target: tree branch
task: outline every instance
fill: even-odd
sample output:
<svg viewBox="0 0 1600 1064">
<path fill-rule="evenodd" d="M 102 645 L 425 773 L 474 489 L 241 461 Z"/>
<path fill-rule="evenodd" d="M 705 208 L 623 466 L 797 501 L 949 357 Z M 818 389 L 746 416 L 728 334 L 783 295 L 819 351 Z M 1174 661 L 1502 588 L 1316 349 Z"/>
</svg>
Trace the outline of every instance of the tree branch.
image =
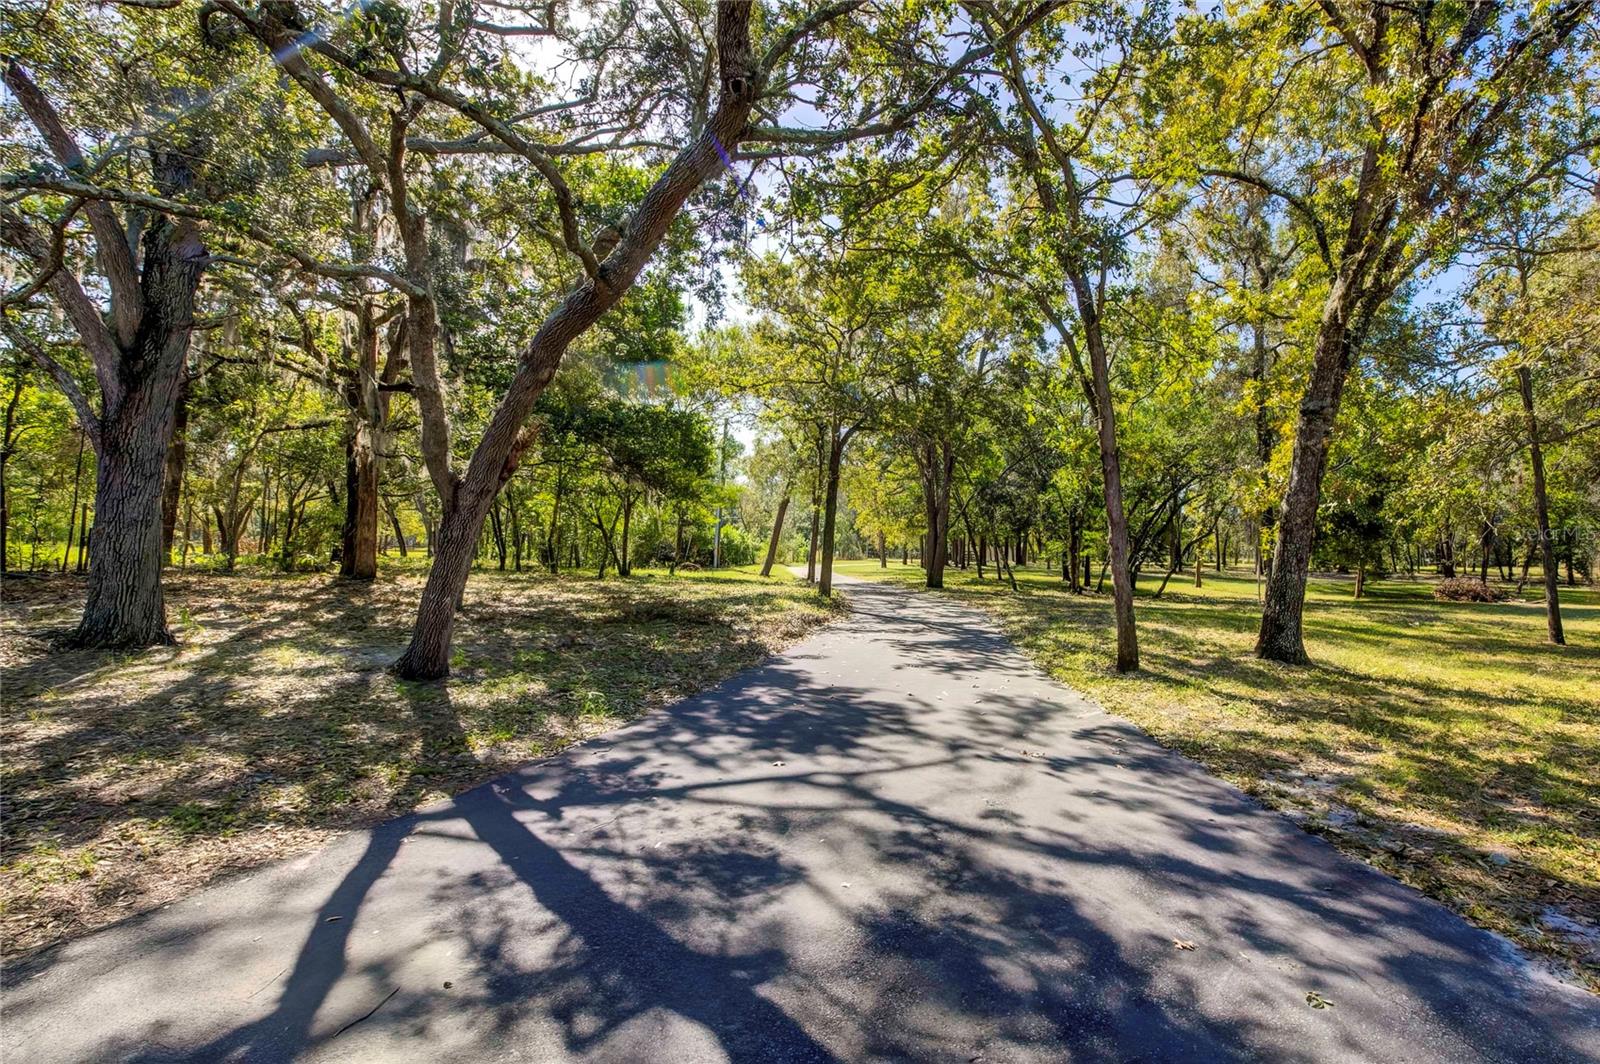
<svg viewBox="0 0 1600 1064">
<path fill-rule="evenodd" d="M 178 216 L 211 223 L 232 230 L 289 258 L 310 273 L 334 279 L 370 278 L 381 280 L 407 295 L 426 295 L 426 289 L 412 280 L 385 268 L 363 263 L 330 263 L 319 260 L 292 245 L 275 237 L 266 229 L 253 223 L 243 223 L 227 214 L 160 196 L 73 181 L 12 175 L 0 179 L 0 188 L 53 192 L 86 200 L 120 202 Z"/>
<path fill-rule="evenodd" d="M 1330 247 L 1325 228 L 1313 209 L 1304 199 L 1276 185 L 1267 179 L 1239 170 L 1227 168 L 1201 168 L 1201 176 L 1219 177 L 1255 187 L 1282 200 L 1296 211 L 1312 228 L 1322 261 L 1332 270 L 1333 264 Z"/>
<path fill-rule="evenodd" d="M 46 352 L 43 348 L 15 326 L 7 316 L 0 314 L 0 328 L 10 340 L 27 353 L 43 369 L 47 372 L 72 405 L 82 427 L 97 455 L 101 448 L 101 423 L 76 380 L 68 370 Z"/>
<path fill-rule="evenodd" d="M 120 372 L 122 353 L 103 316 L 100 307 L 86 294 L 75 276 L 63 267 L 49 272 L 48 286 L 77 333 L 94 366 L 106 408 L 111 409 L 121 402 L 122 388 Z M 42 236 L 9 207 L 0 207 L 0 241 L 18 250 L 44 273 L 51 254 Z"/>
<path fill-rule="evenodd" d="M 114 336 L 119 346 L 126 347 L 133 342 L 141 316 L 141 294 L 132 252 L 121 223 L 104 201 L 92 201 L 84 207 L 94 233 L 101 266 L 110 287 Z M 6 57 L 3 79 L 45 141 L 58 163 L 70 173 L 83 173 L 88 167 L 73 137 L 50 102 L 14 58 Z"/>
</svg>

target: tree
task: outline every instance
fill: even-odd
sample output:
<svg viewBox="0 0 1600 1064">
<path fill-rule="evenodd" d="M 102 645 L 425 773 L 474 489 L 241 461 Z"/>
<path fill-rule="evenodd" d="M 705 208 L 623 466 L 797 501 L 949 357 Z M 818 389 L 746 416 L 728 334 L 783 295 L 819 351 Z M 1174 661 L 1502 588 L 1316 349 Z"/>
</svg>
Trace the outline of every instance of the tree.
<svg viewBox="0 0 1600 1064">
<path fill-rule="evenodd" d="M 693 9 L 618 7 L 589 33 L 554 20 L 515 28 L 515 35 L 546 36 L 594 71 L 587 92 L 572 100 L 552 99 L 542 84 L 521 76 L 505 52 L 506 27 L 471 20 L 471 5 L 444 5 L 432 25 L 399 6 L 377 6 L 349 20 L 354 48 L 318 31 L 289 4 L 252 11 L 236 0 L 217 0 L 209 8 L 241 25 L 324 110 L 350 144 L 321 156 L 338 162 L 354 157 L 385 192 L 402 241 L 411 354 L 425 460 L 441 502 L 433 559 L 409 647 L 394 667 L 405 678 L 428 679 L 446 675 L 454 616 L 464 590 L 480 529 L 493 500 L 531 442 L 523 426 L 569 346 L 619 303 L 656 252 L 686 202 L 752 143 L 774 153 L 821 150 L 854 137 L 891 134 L 903 128 L 934 98 L 950 76 L 940 71 L 903 108 L 870 100 L 848 115 L 849 127 L 801 130 L 751 123 L 753 108 L 764 97 L 768 112 L 782 115 L 816 64 L 839 66 L 841 54 L 813 43 L 860 5 L 842 2 L 777 20 L 760 55 L 751 46 L 751 5 L 725 0 L 707 14 Z M 408 194 L 405 158 L 411 153 L 511 155 L 540 179 L 530 226 L 582 267 L 578 282 L 561 292 L 525 347 L 463 471 L 455 470 L 449 418 L 432 348 L 436 307 L 428 260 L 428 217 Z M 563 161 L 657 149 L 664 143 L 650 125 L 683 138 L 671 161 L 636 199 L 608 204 L 611 218 L 590 217 L 594 235 L 583 236 L 584 210 Z M 672 61 L 619 71 L 611 61 L 615 44 L 641 36 L 676 44 Z M 398 99 L 380 137 L 340 93 L 336 79 Z M 442 113 L 449 135 L 415 137 L 411 127 L 431 111 Z M 423 61 L 411 53 L 416 46 L 432 50 Z M 916 42 L 914 17 L 905 39 Z"/>
<path fill-rule="evenodd" d="M 1035 291 L 1041 308 L 1052 321 L 1091 400 L 1098 431 L 1113 584 L 1117 671 L 1132 671 L 1140 665 L 1133 602 L 1133 574 L 1107 337 L 1108 279 L 1124 262 L 1126 241 L 1147 224 L 1147 209 L 1161 186 L 1139 167 L 1130 175 L 1127 158 L 1105 152 L 1111 136 L 1107 128 L 1136 78 L 1130 76 L 1159 49 L 1164 27 L 1158 8 L 1135 13 L 1115 5 L 1076 25 L 1066 19 L 1064 5 L 1049 3 L 1006 8 L 974 2 L 966 6 L 981 38 L 994 50 L 1005 97 L 973 91 L 968 101 L 989 126 L 993 140 L 1013 158 L 1017 183 L 1032 194 L 1023 207 L 1049 228 L 1043 251 L 1071 303 L 1069 312 L 1049 283 Z M 1069 29 L 1090 37 L 1101 48 L 1099 62 L 1080 79 L 1080 90 L 1070 103 L 1056 95 L 1056 85 L 1069 78 L 1084 48 L 1075 45 Z"/>
<path fill-rule="evenodd" d="M 44 369 L 71 402 L 96 456 L 94 559 L 83 616 L 68 641 L 87 647 L 138 647 L 170 642 L 161 585 L 162 490 L 178 395 L 207 254 L 199 225 L 190 219 L 145 211 L 118 212 L 103 199 L 77 198 L 52 220 L 28 216 L 15 207 L 0 208 L 0 240 L 28 263 L 34 278 L 6 302 L 18 306 L 46 290 L 69 321 L 92 365 L 100 409 L 95 410 L 72 370 L 24 327 L 6 320 L 6 336 Z M 87 175 L 96 164 L 87 159 L 66 117 L 15 56 L 4 59 L 4 81 L 55 166 L 73 177 Z M 136 176 L 164 199 L 187 194 L 200 180 L 208 148 L 197 129 L 180 120 L 147 141 Z M 68 229 L 79 213 L 86 220 L 94 252 L 83 259 L 100 272 L 109 301 L 105 309 L 82 283 L 68 255 Z M 155 77 L 149 91 L 166 92 Z"/>
<path fill-rule="evenodd" d="M 807 240 L 791 249 L 788 258 L 773 254 L 748 260 L 741 271 L 748 301 L 763 315 L 751 331 L 714 347 L 724 389 L 760 397 L 783 419 L 810 425 L 817 443 L 821 528 L 816 538 L 821 560 L 816 584 L 822 597 L 831 595 L 841 469 L 850 440 L 879 417 L 885 390 L 883 375 L 890 322 L 908 308 L 897 278 L 869 268 L 869 258 Z"/>
<path fill-rule="evenodd" d="M 1252 7 L 1226 23 L 1199 16 L 1182 21 L 1175 56 L 1196 57 L 1194 77 L 1182 83 L 1168 129 L 1174 154 L 1194 158 L 1201 177 L 1250 185 L 1274 196 L 1306 231 L 1317 252 L 1325 290 L 1313 341 L 1310 373 L 1299 405 L 1290 470 L 1280 513 L 1256 653 L 1262 657 L 1294 664 L 1307 661 L 1301 621 L 1322 483 L 1344 386 L 1378 315 L 1404 282 L 1429 263 L 1443 261 L 1486 221 L 1493 204 L 1560 180 L 1573 156 L 1600 143 L 1600 119 L 1582 94 L 1594 71 L 1591 0 L 1552 3 L 1525 17 L 1500 5 L 1361 6 L 1322 0 L 1311 14 L 1273 3 Z"/>
<path fill-rule="evenodd" d="M 599 462 L 599 469 L 616 504 L 608 517 L 599 499 L 592 499 L 596 526 L 620 576 L 630 575 L 630 528 L 636 504 L 647 494 L 665 498 L 689 498 L 704 492 L 715 472 L 713 431 L 709 420 L 701 413 L 669 406 L 619 403 L 598 407 L 590 413 L 586 428 Z"/>
<path fill-rule="evenodd" d="M 1476 242 L 1482 256 L 1474 303 L 1483 309 L 1486 329 L 1500 355 L 1491 369 L 1500 393 L 1515 391 L 1521 416 L 1511 419 L 1511 436 L 1527 447 L 1534 521 L 1534 544 L 1541 564 L 1549 641 L 1557 645 L 1566 643 L 1560 608 L 1558 562 L 1552 530 L 1545 450 L 1600 429 L 1600 420 L 1591 416 L 1600 403 L 1600 375 L 1591 343 L 1598 313 L 1592 295 L 1600 270 L 1600 210 L 1565 211 L 1527 200 L 1504 203 L 1497 224 Z M 1542 419 L 1535 397 L 1541 390 L 1550 409 Z M 1535 369 L 1554 387 L 1536 388 Z"/>
<path fill-rule="evenodd" d="M 842 477 L 844 494 L 854 511 L 857 530 L 863 538 L 873 545 L 882 567 L 887 567 L 889 546 L 905 543 L 917 534 L 923 501 L 912 488 L 920 479 L 911 463 L 881 438 L 868 438 L 854 462 L 847 466 Z"/>
</svg>

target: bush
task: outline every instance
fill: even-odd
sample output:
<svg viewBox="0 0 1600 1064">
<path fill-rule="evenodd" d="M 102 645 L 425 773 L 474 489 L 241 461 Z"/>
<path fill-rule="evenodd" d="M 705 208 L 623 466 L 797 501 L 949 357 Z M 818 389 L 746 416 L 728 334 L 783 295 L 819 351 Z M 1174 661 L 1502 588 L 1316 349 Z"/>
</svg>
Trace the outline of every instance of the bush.
<svg viewBox="0 0 1600 1064">
<path fill-rule="evenodd" d="M 1461 577 L 1443 579 L 1435 585 L 1433 592 L 1435 598 L 1442 601 L 1463 602 L 1497 602 L 1508 597 L 1505 591 L 1491 584 L 1486 584 L 1476 579 Z"/>
</svg>

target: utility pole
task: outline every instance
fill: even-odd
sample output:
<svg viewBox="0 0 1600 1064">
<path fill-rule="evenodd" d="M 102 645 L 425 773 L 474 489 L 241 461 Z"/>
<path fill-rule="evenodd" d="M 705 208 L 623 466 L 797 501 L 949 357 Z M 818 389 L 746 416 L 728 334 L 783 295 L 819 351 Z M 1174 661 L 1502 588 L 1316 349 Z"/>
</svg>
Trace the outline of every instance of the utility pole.
<svg viewBox="0 0 1600 1064">
<path fill-rule="evenodd" d="M 722 566 L 721 543 L 721 535 L 724 522 L 721 492 L 725 484 L 726 456 L 728 437 L 728 420 L 725 415 L 719 457 L 719 503 L 716 509 L 716 522 L 714 536 L 714 549 L 713 568 L 718 569 Z"/>
</svg>

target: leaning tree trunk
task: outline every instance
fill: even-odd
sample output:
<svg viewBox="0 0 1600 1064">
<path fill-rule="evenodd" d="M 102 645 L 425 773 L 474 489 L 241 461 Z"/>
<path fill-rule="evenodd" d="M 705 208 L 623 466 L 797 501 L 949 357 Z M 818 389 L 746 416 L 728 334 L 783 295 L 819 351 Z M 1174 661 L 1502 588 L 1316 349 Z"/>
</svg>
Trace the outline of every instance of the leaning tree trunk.
<svg viewBox="0 0 1600 1064">
<path fill-rule="evenodd" d="M 1309 661 L 1303 642 L 1302 617 L 1319 500 L 1333 429 L 1352 353 L 1351 316 L 1355 302 L 1354 290 L 1342 276 L 1329 294 L 1315 346 L 1312 371 L 1300 407 L 1289 480 L 1280 513 L 1256 649 L 1257 657 L 1301 665 Z"/>
<path fill-rule="evenodd" d="M 404 678 L 439 678 L 448 674 L 450 645 L 456 615 L 472 563 L 483 518 L 482 510 L 474 516 L 470 511 L 452 507 L 447 509 L 439 522 L 430 577 L 424 588 L 410 646 L 394 668 Z M 438 580 L 435 573 L 447 578 Z"/>
<path fill-rule="evenodd" d="M 400 556 L 405 559 L 409 553 L 405 535 L 397 510 L 392 506 L 385 506 Z M 517 569 L 520 571 L 520 555 Z"/>
<path fill-rule="evenodd" d="M 770 576 L 774 564 L 790 499 L 787 489 L 780 503 L 774 521 L 765 560 L 760 573 L 762 577 Z"/>
<path fill-rule="evenodd" d="M 1535 412 L 1530 371 L 1526 366 L 1518 368 L 1518 381 L 1529 434 L 1538 540 L 1543 571 L 1549 642 L 1560 645 L 1565 645 L 1564 632 L 1559 601 L 1559 577 L 1549 524 L 1546 481 L 1537 418 Z"/>
</svg>

